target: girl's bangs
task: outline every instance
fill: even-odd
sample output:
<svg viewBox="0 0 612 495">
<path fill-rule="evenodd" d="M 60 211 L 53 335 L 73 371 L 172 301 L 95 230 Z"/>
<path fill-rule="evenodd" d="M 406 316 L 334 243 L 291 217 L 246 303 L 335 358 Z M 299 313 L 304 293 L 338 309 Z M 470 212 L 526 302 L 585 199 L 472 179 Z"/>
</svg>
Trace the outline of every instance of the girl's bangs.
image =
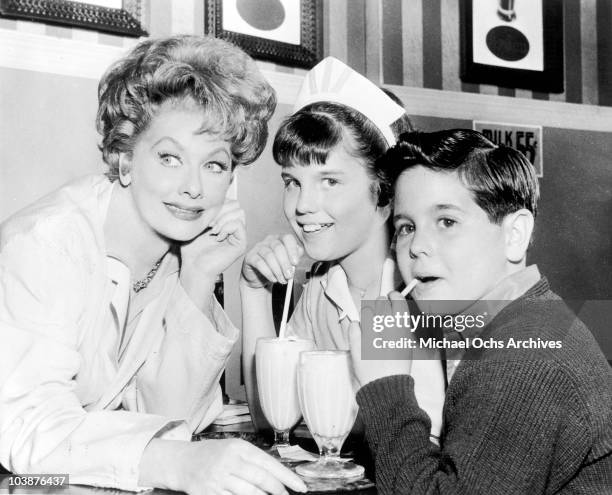
<svg viewBox="0 0 612 495">
<path fill-rule="evenodd" d="M 314 164 L 325 164 L 329 154 L 342 140 L 342 129 L 337 125 L 326 115 L 310 113 L 298 113 L 288 118 L 281 126 L 276 135 L 273 147 L 273 155 L 276 162 L 282 166 L 308 166 Z"/>
</svg>

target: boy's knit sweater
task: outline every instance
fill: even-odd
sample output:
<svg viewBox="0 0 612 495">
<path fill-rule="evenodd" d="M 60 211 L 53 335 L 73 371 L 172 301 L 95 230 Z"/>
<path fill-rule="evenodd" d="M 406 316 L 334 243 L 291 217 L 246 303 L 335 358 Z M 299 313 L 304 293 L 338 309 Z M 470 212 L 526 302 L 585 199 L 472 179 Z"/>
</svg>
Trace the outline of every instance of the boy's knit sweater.
<svg viewBox="0 0 612 495">
<path fill-rule="evenodd" d="M 444 423 L 440 448 L 429 442 L 429 418 L 418 406 L 413 392 L 414 382 L 410 376 L 386 377 L 367 384 L 358 393 L 357 398 L 366 426 L 366 436 L 375 461 L 377 487 L 380 494 L 527 494 L 612 494 L 612 371 L 590 332 L 549 288 L 546 279 L 542 279 L 525 294 L 504 308 L 483 331 L 480 338 L 506 341 L 510 337 L 521 340 L 532 338 L 562 342 L 562 349 L 498 349 L 477 351 L 469 350 L 455 372 L 447 390 L 444 408 Z"/>
</svg>

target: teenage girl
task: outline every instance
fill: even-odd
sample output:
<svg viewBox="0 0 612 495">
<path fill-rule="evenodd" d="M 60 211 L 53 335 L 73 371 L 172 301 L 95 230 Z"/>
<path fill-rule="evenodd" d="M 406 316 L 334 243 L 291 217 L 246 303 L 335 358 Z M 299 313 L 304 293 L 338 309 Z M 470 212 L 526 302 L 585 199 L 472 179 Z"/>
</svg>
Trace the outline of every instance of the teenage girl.
<svg viewBox="0 0 612 495">
<path fill-rule="evenodd" d="M 281 173 L 285 188 L 283 202 L 284 212 L 294 234 L 269 235 L 248 252 L 243 263 L 240 286 L 243 305 L 243 356 L 247 393 L 255 422 L 259 416 L 254 361 L 254 352 L 257 338 L 275 335 L 271 306 L 271 288 L 273 283 L 285 283 L 295 274 L 295 268 L 304 252 L 316 262 L 287 328 L 287 334 L 314 340 L 318 349 L 349 349 L 348 329 L 351 322 L 360 321 L 360 301 L 385 295 L 396 287 L 394 264 L 390 250 L 393 234 L 389 219 L 391 213 L 389 184 L 382 180 L 375 161 L 392 145 L 401 133 L 412 129 L 412 124 L 396 96 L 381 89 L 339 61 L 330 56 L 308 73 L 295 106 L 297 111 L 285 120 L 276 134 L 273 149 L 274 160 L 282 167 Z M 444 385 L 436 396 L 434 416 L 440 416 Z M 421 380 L 424 392 L 431 393 L 432 385 Z M 438 361 L 439 375 L 435 379 L 440 383 L 442 371 Z M 434 420 L 437 435 L 441 420 Z"/>
</svg>

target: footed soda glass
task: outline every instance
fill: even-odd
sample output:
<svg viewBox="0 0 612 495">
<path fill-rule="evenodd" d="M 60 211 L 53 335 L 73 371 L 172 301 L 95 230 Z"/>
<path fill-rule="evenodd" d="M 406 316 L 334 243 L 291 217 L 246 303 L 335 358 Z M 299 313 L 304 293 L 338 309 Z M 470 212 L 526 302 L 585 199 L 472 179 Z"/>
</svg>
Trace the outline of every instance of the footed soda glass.
<svg viewBox="0 0 612 495">
<path fill-rule="evenodd" d="M 340 459 L 340 450 L 354 423 L 358 409 L 355 399 L 352 383 L 349 351 L 310 351 L 300 353 L 298 369 L 298 388 L 300 405 L 304 419 L 319 449 L 319 460 L 297 466 L 296 472 L 306 478 L 315 479 L 342 479 L 351 481 L 361 479 L 364 474 L 364 468 L 357 464 Z"/>
<path fill-rule="evenodd" d="M 274 444 L 268 453 L 278 456 L 278 447 L 289 446 L 289 432 L 297 423 L 301 417 L 297 386 L 297 368 L 300 352 L 314 349 L 314 343 L 310 340 L 291 338 L 259 338 L 256 344 L 256 371 L 258 391 L 261 407 L 266 418 L 274 430 Z"/>
</svg>

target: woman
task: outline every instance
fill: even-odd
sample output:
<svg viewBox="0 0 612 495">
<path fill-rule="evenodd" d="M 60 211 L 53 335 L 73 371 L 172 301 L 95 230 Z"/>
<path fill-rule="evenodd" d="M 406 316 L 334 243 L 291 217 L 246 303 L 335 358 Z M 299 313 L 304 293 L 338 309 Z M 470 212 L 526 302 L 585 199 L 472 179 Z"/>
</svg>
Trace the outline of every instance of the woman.
<svg viewBox="0 0 612 495">
<path fill-rule="evenodd" d="M 192 433 L 206 427 L 221 409 L 219 378 L 238 333 L 213 297 L 215 277 L 245 251 L 244 215 L 237 202 L 224 200 L 235 166 L 252 162 L 262 151 L 267 135 L 267 122 L 275 108 L 275 95 L 246 54 L 224 41 L 194 36 L 178 36 L 142 42 L 108 70 L 100 82 L 97 127 L 102 136 L 101 151 L 109 169 L 107 176 L 87 177 L 73 182 L 15 215 L 2 226 L 0 252 L 0 411 L 0 462 L 14 473 L 70 473 L 70 482 L 135 490 L 150 486 L 200 493 L 242 493 L 256 488 L 265 492 L 284 493 L 283 482 L 298 491 L 305 488 L 298 478 L 250 444 L 239 441 L 188 442 Z"/>
<path fill-rule="evenodd" d="M 276 134 L 273 151 L 276 162 L 281 165 L 284 184 L 284 212 L 295 235 L 270 236 L 254 246 L 245 257 L 241 278 L 241 294 L 243 302 L 243 368 L 246 373 L 247 393 L 252 412 L 259 416 L 253 359 L 256 340 L 263 336 L 275 336 L 271 307 L 271 286 L 273 282 L 287 283 L 304 251 L 317 262 L 291 319 L 288 334 L 310 339 L 321 349 L 349 349 L 348 331 L 350 322 L 359 321 L 360 301 L 385 295 L 396 287 L 390 250 L 391 240 L 389 184 L 382 179 L 375 161 L 395 142 L 398 135 L 412 129 L 410 120 L 394 95 L 385 92 L 338 60 L 330 57 L 319 64 L 307 75 L 295 106 L 297 111 L 284 122 Z M 443 397 L 442 369 L 433 370 L 439 382 L 420 380 L 422 387 L 421 402 L 434 421 L 433 434 L 438 435 Z M 430 367 L 424 360 L 420 365 Z"/>
</svg>

